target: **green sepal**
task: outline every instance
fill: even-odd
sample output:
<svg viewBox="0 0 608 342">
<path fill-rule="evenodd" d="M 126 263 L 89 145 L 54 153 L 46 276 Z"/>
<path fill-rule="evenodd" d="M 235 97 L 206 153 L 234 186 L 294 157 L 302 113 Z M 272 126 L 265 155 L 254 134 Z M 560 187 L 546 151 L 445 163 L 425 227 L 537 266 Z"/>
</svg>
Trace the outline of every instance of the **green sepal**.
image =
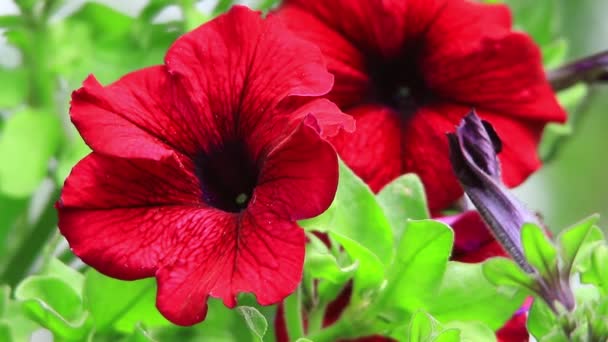
<svg viewBox="0 0 608 342">
<path fill-rule="evenodd" d="M 238 306 L 236 309 L 238 313 L 242 316 L 251 332 L 256 336 L 259 341 L 263 341 L 265 335 L 268 328 L 268 323 L 265 318 L 255 307 L 249 306 Z"/>
</svg>

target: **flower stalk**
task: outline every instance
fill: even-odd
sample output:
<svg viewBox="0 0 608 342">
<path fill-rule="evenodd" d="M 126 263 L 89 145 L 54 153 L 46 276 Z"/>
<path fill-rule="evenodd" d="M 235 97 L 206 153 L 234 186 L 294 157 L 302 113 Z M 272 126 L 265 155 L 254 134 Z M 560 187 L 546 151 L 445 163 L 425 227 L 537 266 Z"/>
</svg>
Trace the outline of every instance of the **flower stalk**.
<svg viewBox="0 0 608 342">
<path fill-rule="evenodd" d="M 551 85 L 555 91 L 558 91 L 566 89 L 580 82 L 592 83 L 599 82 L 608 82 L 608 51 L 605 51 L 577 60 L 556 69 L 547 72 L 547 77 Z"/>
</svg>

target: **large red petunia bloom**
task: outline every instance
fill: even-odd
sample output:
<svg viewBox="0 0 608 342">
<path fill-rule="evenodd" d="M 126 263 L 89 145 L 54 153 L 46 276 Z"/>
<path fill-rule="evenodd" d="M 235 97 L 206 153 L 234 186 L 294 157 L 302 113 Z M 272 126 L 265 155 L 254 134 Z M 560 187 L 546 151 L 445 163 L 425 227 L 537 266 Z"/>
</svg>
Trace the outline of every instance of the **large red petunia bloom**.
<svg viewBox="0 0 608 342">
<path fill-rule="evenodd" d="M 544 74 L 539 50 L 527 35 L 512 31 L 510 12 L 506 6 L 482 4 L 463 0 L 287 0 L 278 12 L 298 35 L 318 45 L 328 60 L 328 68 L 336 76 L 335 84 L 328 97 L 358 121 L 355 134 L 342 134 L 331 141 L 345 162 L 376 191 L 401 174 L 413 171 L 421 177 L 427 190 L 431 209 L 435 211 L 444 208 L 463 194 L 452 172 L 448 157 L 448 146 L 445 132 L 451 132 L 472 106 L 482 118 L 490 122 L 504 141 L 504 149 L 501 155 L 504 182 L 509 186 L 516 186 L 541 165 L 536 150 L 544 125 L 551 121 L 564 121 L 567 115 L 557 102 Z"/>
<path fill-rule="evenodd" d="M 72 120 L 93 152 L 77 164 L 66 181 L 58 205 L 60 229 L 74 251 L 86 263 L 109 276 L 128 280 L 155 276 L 158 284 L 157 306 L 161 313 L 176 324 L 189 325 L 204 320 L 208 295 L 219 298 L 229 307 L 235 306 L 238 292 L 252 292 L 263 305 L 279 302 L 295 289 L 301 278 L 306 237 L 295 221 L 318 215 L 330 205 L 336 190 L 338 176 L 337 157 L 333 147 L 321 137 L 334 134 L 342 127 L 352 130 L 355 121 L 321 96 L 330 90 L 333 80 L 317 47 L 296 37 L 285 29 L 278 18 L 262 19 L 259 14 L 244 7 L 235 7 L 228 13 L 181 37 L 169 49 L 164 64 L 134 72 L 104 88 L 91 76 L 73 93 L 70 113 Z"/>
</svg>

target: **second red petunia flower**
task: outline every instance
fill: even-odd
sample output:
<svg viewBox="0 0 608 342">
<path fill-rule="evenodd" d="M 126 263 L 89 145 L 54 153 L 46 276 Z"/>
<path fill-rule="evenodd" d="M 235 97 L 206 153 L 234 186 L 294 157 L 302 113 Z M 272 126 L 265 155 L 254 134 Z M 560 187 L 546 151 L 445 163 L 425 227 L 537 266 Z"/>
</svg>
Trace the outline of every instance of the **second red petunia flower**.
<svg viewBox="0 0 608 342">
<path fill-rule="evenodd" d="M 482 4 L 464 0 L 287 0 L 278 11 L 294 32 L 319 46 L 327 59 L 329 68 L 337 80 L 328 97 L 357 120 L 357 131 L 353 134 L 342 134 L 332 141 L 344 161 L 376 191 L 401 174 L 413 172 L 422 177 L 432 211 L 443 209 L 463 194 L 451 170 L 445 133 L 452 131 L 462 118 L 473 106 L 480 116 L 491 123 L 506 142 L 501 157 L 504 182 L 509 186 L 518 185 L 540 165 L 536 150 L 544 125 L 551 121 L 564 121 L 566 117 L 545 78 L 539 50 L 527 35 L 512 31 L 510 14 L 507 6 Z"/>
<path fill-rule="evenodd" d="M 229 308 L 235 306 L 238 292 L 252 292 L 263 305 L 280 301 L 294 290 L 301 279 L 305 240 L 304 233 L 295 221 L 318 215 L 330 205 L 336 190 L 338 176 L 337 157 L 331 145 L 321 137 L 336 133 L 342 127 L 353 130 L 353 120 L 327 100 L 316 98 L 332 89 L 332 75 L 328 73 L 320 52 L 314 45 L 299 39 L 284 29 L 277 18 L 262 19 L 259 14 L 243 7 L 236 8 L 178 39 L 168 51 L 164 65 L 137 71 L 104 88 L 92 76 L 72 95 L 71 112 L 72 120 L 93 152 L 78 164 L 67 179 L 59 203 L 59 227 L 75 253 L 86 263 L 109 276 L 124 279 L 156 277 L 158 285 L 157 308 L 172 322 L 182 325 L 193 324 L 205 319 L 207 296 L 220 297 Z"/>
</svg>

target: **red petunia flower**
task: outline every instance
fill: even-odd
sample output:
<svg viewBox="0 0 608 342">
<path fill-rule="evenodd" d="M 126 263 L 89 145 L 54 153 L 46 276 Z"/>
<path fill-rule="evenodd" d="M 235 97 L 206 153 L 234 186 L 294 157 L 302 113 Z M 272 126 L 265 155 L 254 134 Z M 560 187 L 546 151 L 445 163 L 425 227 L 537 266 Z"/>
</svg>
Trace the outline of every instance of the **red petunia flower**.
<svg viewBox="0 0 608 342">
<path fill-rule="evenodd" d="M 339 134 L 332 142 L 345 162 L 376 191 L 403 173 L 414 172 L 421 177 L 427 190 L 432 211 L 443 209 L 463 194 L 451 170 L 445 133 L 451 132 L 472 106 L 482 118 L 490 122 L 505 142 L 501 156 L 504 182 L 509 186 L 516 186 L 541 165 L 536 150 L 543 127 L 548 121 L 564 121 L 567 115 L 557 102 L 543 72 L 539 50 L 527 35 L 512 31 L 510 14 L 507 6 L 482 4 L 462 0 L 331 0 L 287 0 L 278 12 L 298 35 L 318 45 L 328 60 L 328 68 L 336 76 L 335 85 L 327 96 L 358 121 L 355 134 Z"/>
<path fill-rule="evenodd" d="M 106 87 L 101 86 L 91 75 L 72 96 L 70 117 L 93 152 L 76 165 L 66 182 L 58 205 L 59 227 L 74 251 L 83 261 L 107 275 L 126 280 L 155 276 L 158 284 L 157 306 L 162 314 L 176 324 L 189 325 L 204 320 L 208 295 L 221 298 L 226 306 L 235 307 L 238 292 L 252 292 L 262 306 L 278 302 L 294 290 L 301 278 L 306 237 L 295 221 L 318 215 L 330 205 L 336 190 L 338 176 L 337 157 L 331 145 L 321 137 L 334 134 L 342 127 L 353 130 L 353 119 L 341 113 L 333 103 L 317 97 L 328 92 L 332 85 L 332 75 L 328 73 L 319 49 L 287 32 L 278 18 L 262 19 L 259 14 L 244 7 L 235 7 L 228 13 L 181 37 L 169 49 L 163 65 L 137 71 Z"/>
</svg>

